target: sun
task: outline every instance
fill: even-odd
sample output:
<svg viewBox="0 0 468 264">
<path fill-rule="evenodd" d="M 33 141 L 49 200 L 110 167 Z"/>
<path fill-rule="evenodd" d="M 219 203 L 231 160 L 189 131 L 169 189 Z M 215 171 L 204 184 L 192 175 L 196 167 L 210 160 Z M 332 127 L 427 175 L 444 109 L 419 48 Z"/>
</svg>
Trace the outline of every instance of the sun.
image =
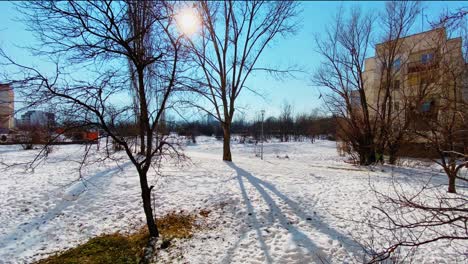
<svg viewBox="0 0 468 264">
<path fill-rule="evenodd" d="M 186 7 L 188 8 L 181 9 L 179 13 L 176 16 L 176 20 L 178 27 L 181 32 L 182 33 L 186 35 L 191 35 L 195 33 L 198 29 L 199 27 L 199 19 L 194 8 L 190 8 Z"/>
</svg>

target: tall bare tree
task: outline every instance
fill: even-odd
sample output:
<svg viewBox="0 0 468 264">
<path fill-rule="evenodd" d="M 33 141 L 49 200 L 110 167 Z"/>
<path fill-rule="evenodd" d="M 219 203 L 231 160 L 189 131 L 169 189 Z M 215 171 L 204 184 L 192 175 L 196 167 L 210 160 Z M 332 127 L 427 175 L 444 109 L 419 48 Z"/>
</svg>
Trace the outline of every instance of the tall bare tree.
<svg viewBox="0 0 468 264">
<path fill-rule="evenodd" d="M 261 70 L 272 72 L 281 72 L 277 69 L 260 67 L 256 66 L 260 57 L 274 39 L 294 32 L 296 24 L 294 20 L 297 13 L 297 3 L 290 1 L 233 1 L 229 0 L 220 2 L 201 1 L 196 4 L 203 23 L 200 38 L 189 43 L 202 76 L 198 84 L 197 92 L 205 99 L 211 107 L 200 104 L 194 105 L 214 116 L 220 122 L 224 133 L 223 160 L 232 161 L 230 145 L 231 137 L 231 125 L 236 109 L 236 101 L 244 89 L 256 90 L 245 85 L 252 72 Z"/>
<path fill-rule="evenodd" d="M 23 2 L 18 6 L 25 15 L 24 20 L 40 42 L 40 46 L 34 49 L 35 54 L 54 59 L 56 66 L 55 74 L 45 74 L 39 69 L 18 63 L 3 51 L 1 54 L 6 66 L 14 68 L 20 73 L 11 76 L 11 82 L 24 100 L 32 105 L 52 104 L 57 106 L 60 115 L 83 127 L 92 126 L 102 130 L 118 146 L 123 149 L 136 170 L 139 178 L 144 211 L 152 245 L 157 239 L 159 232 L 155 222 L 151 201 L 152 186 L 148 183 L 148 174 L 151 169 L 162 165 L 162 156 L 178 154 L 177 149 L 157 132 L 165 111 L 169 106 L 173 95 L 177 88 L 177 78 L 183 71 L 180 64 L 181 56 L 181 38 L 174 35 L 173 24 L 172 7 L 168 2 L 68 1 L 62 2 L 50 1 Z M 139 116 L 138 130 L 145 147 L 140 153 L 134 154 L 131 147 L 136 143 L 133 137 L 127 137 L 119 132 L 119 124 L 133 122 L 135 108 L 132 100 L 122 99 L 133 81 L 137 99 L 136 107 Z M 80 68 L 78 73 L 67 73 Z M 133 74 L 133 78 L 129 77 L 129 68 Z M 151 68 L 156 74 L 149 74 Z M 121 67 L 130 63 L 131 67 Z"/>
<path fill-rule="evenodd" d="M 390 157 L 389 162 L 393 165 L 396 161 L 397 154 L 408 129 L 409 120 L 404 118 L 403 112 L 409 107 L 404 97 L 397 94 L 405 91 L 404 69 L 402 66 L 408 62 L 408 57 L 403 57 L 402 54 L 410 52 L 417 44 L 409 45 L 400 39 L 407 36 L 416 19 L 420 12 L 420 2 L 406 1 L 399 2 L 395 1 L 387 1 L 385 10 L 380 16 L 380 20 L 383 31 L 383 36 L 376 48 L 376 57 L 377 64 L 376 69 L 380 69 L 378 83 L 373 85 L 377 87 L 366 87 L 366 89 L 377 89 L 375 104 L 370 106 L 373 114 L 373 122 L 376 129 L 376 150 L 380 155 L 383 162 L 383 153 L 387 151 Z M 398 104 L 398 108 L 394 107 Z M 365 80 L 369 82 L 372 80 Z"/>
<path fill-rule="evenodd" d="M 325 101 L 330 109 L 339 117 L 340 137 L 351 146 L 351 151 L 357 154 L 360 164 L 368 164 L 378 161 L 383 162 L 384 153 L 390 153 L 390 163 L 395 163 L 397 154 L 404 139 L 408 139 L 408 127 L 410 123 L 405 114 L 411 100 L 404 95 L 406 80 L 405 68 L 408 58 L 401 55 L 409 53 L 418 43 L 409 44 L 401 40 L 407 35 L 420 11 L 419 3 L 407 1 L 403 2 L 390 1 L 386 3 L 386 7 L 380 16 L 381 31 L 374 57 L 368 56 L 371 42 L 377 30 L 372 29 L 373 20 L 369 14 L 362 14 L 358 8 L 352 11 L 349 19 L 345 20 L 343 10 L 337 15 L 336 24 L 329 29 L 326 38 L 320 37 L 316 39 L 319 52 L 324 58 L 325 62 L 315 75 L 314 80 L 316 85 L 327 88 L 329 92 L 324 94 Z"/>
<path fill-rule="evenodd" d="M 153 31 L 147 29 L 153 21 L 153 13 L 157 6 L 155 2 L 149 1 L 128 1 L 128 18 L 129 28 L 132 33 L 137 36 L 132 43 L 132 48 L 135 49 L 137 56 L 139 56 L 141 60 L 148 56 L 152 51 L 152 37 Z M 140 99 L 138 74 L 133 62 L 129 58 L 129 68 L 131 80 L 130 86 L 131 84 L 130 94 L 133 96 L 136 121 L 136 123 L 145 122 L 141 119 L 145 117 L 140 114 L 139 110 L 144 102 Z M 145 73 L 146 81 L 150 87 L 154 73 L 154 65 L 152 64 L 145 68 Z M 140 143 L 140 152 L 145 153 L 145 132 L 141 130 L 139 131 Z M 137 33 L 143 31 L 147 31 L 143 34 Z"/>
<path fill-rule="evenodd" d="M 365 81 L 363 75 L 365 58 L 369 55 L 373 19 L 371 15 L 362 13 L 360 9 L 354 8 L 347 19 L 343 10 L 340 10 L 333 25 L 329 27 L 324 35 L 316 37 L 316 44 L 318 52 L 323 58 L 321 66 L 315 73 L 313 77 L 313 83 L 317 86 L 325 89 L 322 95 L 328 108 L 340 120 L 339 125 L 344 141 L 350 143 L 353 151 L 357 153 L 360 165 L 368 165 L 374 163 L 376 159 L 375 152 L 375 134 L 365 89 Z"/>
<path fill-rule="evenodd" d="M 468 140 L 467 126 L 468 108 L 468 98 L 463 99 L 463 89 L 466 89 L 466 63 L 462 55 L 461 50 L 461 41 L 454 42 L 446 38 L 444 29 L 443 36 L 436 47 L 434 61 L 435 69 L 427 72 L 420 84 L 423 88 L 424 94 L 419 97 L 423 99 L 420 103 L 424 103 L 428 110 L 423 112 L 419 111 L 415 116 L 420 126 L 413 126 L 412 131 L 419 137 L 423 139 L 428 147 L 437 153 L 437 158 L 433 161 L 442 167 L 448 178 L 448 193 L 456 193 L 456 179 L 468 181 L 468 179 L 459 176 L 459 172 L 467 163 L 466 158 L 468 153 L 464 153 L 466 150 L 466 144 Z M 419 105 L 419 110 L 424 105 Z"/>
</svg>

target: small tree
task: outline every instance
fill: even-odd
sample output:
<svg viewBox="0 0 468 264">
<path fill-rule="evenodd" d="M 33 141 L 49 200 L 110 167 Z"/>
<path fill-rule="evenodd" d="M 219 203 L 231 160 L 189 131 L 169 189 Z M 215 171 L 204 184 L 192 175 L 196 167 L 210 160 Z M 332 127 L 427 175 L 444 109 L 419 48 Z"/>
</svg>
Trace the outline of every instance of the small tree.
<svg viewBox="0 0 468 264">
<path fill-rule="evenodd" d="M 293 119 L 293 110 L 291 104 L 284 102 L 282 107 L 280 116 L 278 120 L 279 122 L 280 128 L 281 140 L 282 142 L 286 142 L 290 141 L 290 139 L 292 132 L 294 124 Z"/>
<path fill-rule="evenodd" d="M 122 148 L 137 171 L 140 183 L 143 207 L 150 236 L 150 245 L 153 246 L 159 234 L 154 217 L 151 201 L 152 186 L 148 184 L 148 173 L 151 168 L 161 166 L 162 156 L 167 155 L 178 154 L 177 149 L 158 132 L 164 113 L 177 87 L 177 78 L 182 73 L 180 37 L 174 36 L 172 6 L 165 2 L 142 2 L 86 1 L 72 2 L 38 1 L 19 4 L 30 30 L 37 36 L 41 46 L 34 50 L 36 55 L 45 55 L 49 58 L 56 58 L 56 73 L 49 77 L 33 67 L 19 64 L 2 51 L 3 58 L 7 65 L 20 71 L 23 75 L 11 80 L 24 100 L 31 105 L 51 104 L 57 106 L 57 110 L 66 120 L 74 120 L 77 124 L 99 128 L 116 144 Z M 135 142 L 134 137 L 127 137 L 121 133 L 120 124 L 135 121 L 135 106 L 138 114 L 138 130 L 145 147 L 137 154 L 133 154 L 132 147 Z M 136 106 L 132 100 L 115 101 L 133 85 L 138 99 Z M 77 65 L 82 75 L 67 74 L 68 70 L 76 70 Z M 132 64 L 130 69 L 134 76 L 130 78 L 128 68 L 122 66 Z M 157 74 L 149 74 L 150 69 L 157 69 Z M 58 63 L 59 59 L 65 60 L 65 64 Z"/>
</svg>

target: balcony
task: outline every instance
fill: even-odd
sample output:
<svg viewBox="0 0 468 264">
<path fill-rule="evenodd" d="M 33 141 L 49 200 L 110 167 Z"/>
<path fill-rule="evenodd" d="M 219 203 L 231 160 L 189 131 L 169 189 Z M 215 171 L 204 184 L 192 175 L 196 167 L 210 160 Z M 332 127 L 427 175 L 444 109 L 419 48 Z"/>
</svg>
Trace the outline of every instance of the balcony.
<svg viewBox="0 0 468 264">
<path fill-rule="evenodd" d="M 408 63 L 407 68 L 407 73 L 409 74 L 414 73 L 423 72 L 435 69 L 437 69 L 439 64 L 433 61 L 428 62 L 424 63 L 419 61 L 417 62 L 412 62 Z"/>
</svg>

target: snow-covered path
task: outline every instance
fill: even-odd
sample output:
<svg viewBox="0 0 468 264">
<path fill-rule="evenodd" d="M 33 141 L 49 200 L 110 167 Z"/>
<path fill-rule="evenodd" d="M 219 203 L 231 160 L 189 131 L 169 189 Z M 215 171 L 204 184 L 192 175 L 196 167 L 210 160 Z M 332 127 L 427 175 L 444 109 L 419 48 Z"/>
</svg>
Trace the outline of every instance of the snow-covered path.
<svg viewBox="0 0 468 264">
<path fill-rule="evenodd" d="M 324 261 L 331 263 L 356 262 L 355 256 L 360 255 L 359 239 L 369 238 L 368 231 L 361 226 L 342 219 L 363 219 L 364 214 L 376 202 L 368 181 L 387 187 L 393 176 L 410 185 L 416 186 L 430 174 L 423 167 L 418 169 L 381 167 L 374 171 L 345 163 L 337 156 L 334 142 L 320 141 L 313 143 L 269 143 L 265 145 L 265 157 L 263 161 L 254 156 L 253 146 L 233 144 L 233 163 L 221 161 L 221 143 L 210 138 L 200 138 L 198 144 L 185 148 L 190 161 L 182 166 L 169 166 L 164 169 L 163 177 L 153 177 L 152 181 L 157 187 L 155 200 L 158 216 L 175 209 L 193 212 L 204 208 L 211 211 L 206 220 L 210 228 L 197 232 L 191 240 L 177 242 L 169 252 L 162 252 L 160 260 L 170 263 L 317 263 Z M 73 246 L 101 233 L 131 230 L 143 224 L 144 217 L 141 207 L 138 180 L 131 164 L 99 163 L 90 166 L 84 173 L 87 188 L 80 182 L 70 183 L 78 177 L 75 171 L 78 165 L 80 146 L 63 146 L 53 152 L 49 161 L 36 169 L 34 174 L 26 174 L 19 168 L 2 171 L 0 178 L 0 263 L 29 262 L 45 254 Z M 423 248 L 417 258 L 419 263 L 448 263 L 461 257 L 458 253 L 446 249 L 444 241 Z M 26 160 L 32 157 L 33 153 L 4 146 L 0 151 L 3 161 Z M 437 183 L 445 183 L 445 178 L 441 173 L 432 178 Z"/>
</svg>

